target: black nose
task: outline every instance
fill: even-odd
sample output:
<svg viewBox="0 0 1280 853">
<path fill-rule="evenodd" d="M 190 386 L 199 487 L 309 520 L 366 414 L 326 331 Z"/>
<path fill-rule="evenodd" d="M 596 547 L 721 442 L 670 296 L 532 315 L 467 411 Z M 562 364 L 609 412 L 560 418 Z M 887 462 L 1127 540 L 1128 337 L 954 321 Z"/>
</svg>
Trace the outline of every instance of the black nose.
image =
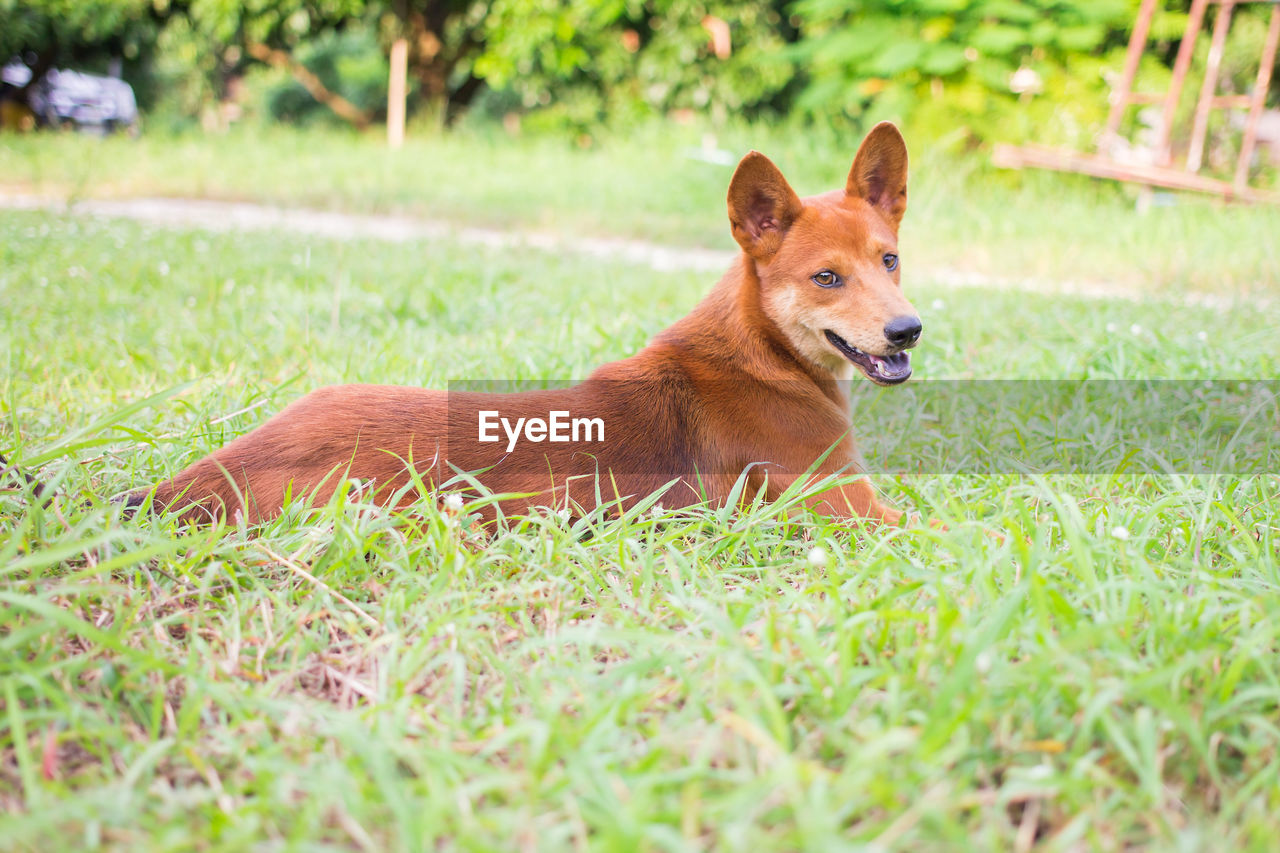
<svg viewBox="0 0 1280 853">
<path fill-rule="evenodd" d="M 903 348 L 910 348 L 918 342 L 922 331 L 922 325 L 919 317 L 904 315 L 895 318 L 888 322 L 884 328 L 884 334 L 888 341 L 895 346 Z"/>
</svg>

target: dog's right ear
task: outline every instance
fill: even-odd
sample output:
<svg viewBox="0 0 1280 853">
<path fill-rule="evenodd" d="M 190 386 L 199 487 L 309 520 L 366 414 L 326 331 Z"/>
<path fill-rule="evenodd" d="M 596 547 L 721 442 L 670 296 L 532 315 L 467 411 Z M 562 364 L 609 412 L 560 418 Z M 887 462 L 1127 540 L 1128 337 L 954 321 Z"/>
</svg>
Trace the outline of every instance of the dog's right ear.
<svg viewBox="0 0 1280 853">
<path fill-rule="evenodd" d="M 759 260 L 767 260 L 781 245 L 783 236 L 800 212 L 801 202 L 780 171 L 767 157 L 756 151 L 750 151 L 740 162 L 731 180 L 727 197 L 729 217 L 734 238 L 749 255 Z"/>
<path fill-rule="evenodd" d="M 893 123 L 885 121 L 878 124 L 868 133 L 858 151 L 847 179 L 846 190 L 848 195 L 862 198 L 889 218 L 896 230 L 904 214 L 907 202 L 908 155 L 905 142 L 900 132 Z"/>
</svg>

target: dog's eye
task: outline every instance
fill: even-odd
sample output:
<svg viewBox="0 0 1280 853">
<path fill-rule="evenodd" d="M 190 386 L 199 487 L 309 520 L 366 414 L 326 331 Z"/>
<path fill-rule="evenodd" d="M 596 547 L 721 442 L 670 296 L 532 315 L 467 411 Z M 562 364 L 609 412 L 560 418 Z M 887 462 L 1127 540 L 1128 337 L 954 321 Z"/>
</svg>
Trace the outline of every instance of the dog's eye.
<svg viewBox="0 0 1280 853">
<path fill-rule="evenodd" d="M 829 288 L 838 286 L 843 283 L 839 276 L 830 270 L 822 270 L 811 277 L 812 281 L 819 286 Z"/>
<path fill-rule="evenodd" d="M 893 253 L 886 253 L 882 259 L 885 267 L 890 273 L 897 269 L 899 260 L 897 255 Z"/>
</svg>

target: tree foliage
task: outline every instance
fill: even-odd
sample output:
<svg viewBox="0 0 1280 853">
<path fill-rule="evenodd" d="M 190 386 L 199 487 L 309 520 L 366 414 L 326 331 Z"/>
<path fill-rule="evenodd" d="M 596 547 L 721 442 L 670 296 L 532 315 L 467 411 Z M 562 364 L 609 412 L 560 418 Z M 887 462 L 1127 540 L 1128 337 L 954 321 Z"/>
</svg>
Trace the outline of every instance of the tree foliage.
<svg viewBox="0 0 1280 853">
<path fill-rule="evenodd" d="M 8 58 L 30 52 L 38 53 L 53 52 L 67 59 L 81 59 L 112 50 L 130 59 L 154 39 L 156 24 L 163 11 L 148 0 L 15 0 L 0 0 L 0 57 Z"/>
<path fill-rule="evenodd" d="M 365 12 L 365 0 L 268 0 L 264 2 L 242 3 L 229 0 L 190 0 L 180 9 L 182 37 L 197 70 L 209 80 L 211 89 L 220 96 L 226 94 L 227 82 L 255 62 L 290 67 L 294 52 L 336 28 L 341 28 Z"/>
<path fill-rule="evenodd" d="M 178 25 L 191 59 L 219 95 L 226 95 L 229 81 L 240 77 L 257 65 L 268 65 L 289 71 L 295 82 L 268 94 L 272 115 L 298 117 L 308 112 L 297 97 L 299 90 L 359 125 L 380 112 L 378 93 L 385 99 L 385 86 L 371 85 L 368 72 L 376 65 L 385 70 L 384 56 L 393 40 L 406 37 L 409 45 L 409 70 L 422 97 L 451 111 L 468 103 L 483 82 L 469 74 L 470 60 L 481 47 L 480 35 L 485 5 L 474 0 L 264 0 L 251 4 L 218 0 L 190 0 Z M 341 73 L 345 69 L 356 71 L 358 82 Z"/>
<path fill-rule="evenodd" d="M 855 118 L 869 111 L 929 112 L 931 101 L 941 101 L 952 122 L 1002 115 L 1022 95 L 1032 96 L 1050 83 L 1061 86 L 1064 77 L 1086 83 L 1096 96 L 1091 98 L 1105 110 L 1101 70 L 1093 61 L 1124 45 L 1138 4 L 1136 0 L 837 0 L 798 0 L 794 7 L 802 32 L 793 54 L 809 81 L 796 105 L 802 112 L 830 119 Z"/>
<path fill-rule="evenodd" d="M 409 49 L 408 60 L 410 74 L 416 80 L 421 97 L 442 110 L 445 118 L 451 120 L 472 101 L 484 82 L 473 68 L 475 57 L 483 50 L 490 4 L 481 0 L 391 0 L 377 5 L 380 37 L 385 47 L 398 38 L 406 38 Z"/>
<path fill-rule="evenodd" d="M 496 0 L 485 22 L 485 51 L 476 61 L 476 72 L 496 88 L 510 88 L 525 109 L 553 104 L 570 121 L 592 123 L 609 114 L 631 115 L 684 109 L 721 115 L 777 107 L 794 74 L 782 52 L 792 32 L 781 11 L 782 3 L 759 0 L 734 1 L 668 0 L 593 2 L 586 0 L 552 3 L 541 0 Z M 727 36 L 727 55 L 717 54 L 713 32 L 720 27 Z"/>
<path fill-rule="evenodd" d="M 731 116 L 794 113 L 825 124 L 862 124 L 882 114 L 906 118 L 942 131 L 948 127 L 999 128 L 1004 137 L 1032 135 L 1051 119 L 1084 133 L 1099 122 L 1140 0 L 253 0 L 0 0 L 0 57 L 21 56 L 39 71 L 55 62 L 78 63 L 109 55 L 148 60 L 156 49 L 171 92 L 188 93 L 180 109 L 193 113 L 199 100 L 225 100 L 244 75 L 271 83 L 256 90 L 269 115 L 303 121 L 318 102 L 359 125 L 379 116 L 385 100 L 386 55 L 393 40 L 407 39 L 412 92 L 417 101 L 451 120 L 483 93 L 489 111 L 521 111 L 557 127 L 586 128 L 604 120 L 627 121 L 653 114 L 684 112 L 721 120 Z M 1157 16 L 1153 30 L 1156 50 L 1144 59 L 1145 78 L 1163 83 L 1187 14 L 1176 5 Z M 1237 30 L 1256 41 L 1261 31 L 1241 8 Z M 1251 86 L 1252 70 L 1228 72 Z"/>
<path fill-rule="evenodd" d="M 168 10 L 166 0 L 0 0 L 0 65 L 17 58 L 32 69 L 32 78 L 18 93 L 19 101 L 52 68 L 62 64 L 101 71 L 110 59 L 119 59 L 137 66 L 147 63 Z"/>
</svg>

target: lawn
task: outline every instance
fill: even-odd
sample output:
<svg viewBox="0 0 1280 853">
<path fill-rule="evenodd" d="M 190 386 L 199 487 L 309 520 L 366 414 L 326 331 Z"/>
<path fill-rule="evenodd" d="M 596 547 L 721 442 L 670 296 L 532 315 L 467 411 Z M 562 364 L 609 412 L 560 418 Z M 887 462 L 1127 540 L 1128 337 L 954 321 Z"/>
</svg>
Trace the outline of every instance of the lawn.
<svg viewBox="0 0 1280 853">
<path fill-rule="evenodd" d="M 518 520 L 484 540 L 429 505 L 394 514 L 344 498 L 255 529 L 187 530 L 166 519 L 122 519 L 107 498 L 168 475 L 312 388 L 339 380 L 442 385 L 452 379 L 574 379 L 602 361 L 627 355 L 697 302 L 713 277 L 520 249 L 152 229 L 134 223 L 12 210 L 0 213 L 0 451 L 58 485 L 61 496 L 47 509 L 12 488 L 0 495 L 0 837 L 14 849 L 385 849 L 822 850 L 874 845 L 887 849 L 1269 848 L 1280 831 L 1280 481 L 1273 475 L 876 476 L 887 498 L 948 528 L 868 529 L 762 506 L 567 522 L 551 513 Z M 926 324 L 915 371 L 923 379 L 1275 378 L 1280 372 L 1275 311 L 1206 309 L 1181 299 L 1097 300 L 996 287 L 954 289 L 916 272 L 904 238 L 904 281 Z M 420 163 L 432 175 L 469 162 L 456 181 L 405 181 L 414 150 L 395 163 L 301 180 L 353 142 L 321 138 L 319 153 L 248 163 L 213 193 L 368 210 L 399 210 L 569 231 L 610 214 L 609 233 L 723 246 L 723 171 L 692 160 L 630 172 L 606 199 L 612 154 L 519 143 L 571 185 L 551 200 L 538 196 L 556 181 L 497 146 Z M 1275 213 L 1188 203 L 1137 220 L 1119 193 L 1070 181 L 1031 188 L 1046 199 L 1054 185 L 1067 234 L 1112 233 L 1101 254 L 1138 259 L 1113 277 L 1153 288 L 1276 291 Z M 153 148 L 158 162 L 132 164 L 129 190 L 186 192 L 214 171 Z M 1091 253 L 1036 234 L 1058 254 L 1037 260 L 1015 247 L 1006 275 L 1093 273 Z M 1031 234 L 1036 224 L 1002 214 L 1003 187 L 974 205 L 986 265 L 1002 255 L 995 233 Z M 3 171 L 69 168 L 56 154 L 90 142 L 58 138 L 45 154 L 28 141 L 2 144 Z M 947 240 L 960 240 L 966 220 L 942 187 L 920 192 L 907 218 L 950 223 Z M 93 193 L 118 180 L 128 141 L 108 140 L 85 187 Z M 844 174 L 788 153 L 802 191 L 819 190 Z M 916 223 L 908 239 L 925 254 L 940 252 Z M 1217 240 L 1189 245 L 1179 228 L 1211 229 Z M 47 191 L 63 179 L 42 171 L 31 186 Z M 1145 221 L 1158 242 L 1135 249 Z M 486 206 L 463 195 L 473 177 Z"/>
<path fill-rule="evenodd" d="M 416 133 L 399 152 L 389 152 L 377 139 L 336 132 L 245 129 L 219 137 L 146 135 L 141 138 L 11 137 L 0 142 L 0 189 L 68 199 L 133 196 L 172 196 L 246 200 L 325 209 L 404 213 L 463 224 L 646 239 L 683 245 L 733 248 L 726 225 L 725 192 L 736 159 L 754 147 L 774 159 L 802 195 L 842 186 L 859 141 L 819 128 L 730 127 L 713 134 L 663 123 L 625 133 L 602 133 L 589 149 L 546 137 L 512 137 L 486 126 L 464 128 L 453 134 Z M 959 158 L 945 142 L 918 137 L 907 130 L 912 165 L 910 213 L 904 223 L 903 248 L 917 271 L 957 272 L 1006 283 L 1028 280 L 1085 282 L 1100 290 L 1251 295 L 1280 292 L 1280 208 L 1225 206 L 1208 196 L 1162 194 L 1147 216 L 1135 216 L 1133 192 L 1110 183 L 1052 173 L 996 171 L 981 152 Z"/>
</svg>

